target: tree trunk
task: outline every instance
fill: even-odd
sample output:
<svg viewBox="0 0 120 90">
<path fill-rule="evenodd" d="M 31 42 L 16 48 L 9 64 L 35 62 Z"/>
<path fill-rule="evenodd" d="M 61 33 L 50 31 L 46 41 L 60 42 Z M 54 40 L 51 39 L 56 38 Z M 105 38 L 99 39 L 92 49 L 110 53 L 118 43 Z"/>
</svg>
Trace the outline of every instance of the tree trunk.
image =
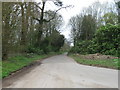
<svg viewBox="0 0 120 90">
<path fill-rule="evenodd" d="M 3 30 L 2 33 L 3 34 L 2 37 L 2 60 L 7 60 L 8 58 L 9 45 L 8 41 L 9 41 L 10 32 L 9 31 L 9 26 L 7 22 L 6 25 L 4 28 L 5 29 L 1 29 Z"/>
<path fill-rule="evenodd" d="M 20 43 L 23 47 L 26 43 L 26 39 L 25 32 L 25 20 L 24 16 L 25 18 L 24 10 L 24 6 L 23 8 L 24 4 L 22 2 L 21 6 L 22 18 L 22 25 L 21 29 L 22 27 L 21 32 L 21 43 Z"/>
<path fill-rule="evenodd" d="M 44 12 L 45 6 L 45 2 L 43 2 L 43 5 L 41 11 L 41 15 L 39 25 L 38 36 L 37 40 L 37 44 L 40 48 L 41 41 L 43 30 L 43 24 Z"/>
<path fill-rule="evenodd" d="M 118 23 L 120 23 L 120 0 L 118 3 L 117 1 L 118 13 Z"/>
<path fill-rule="evenodd" d="M 26 23 L 25 12 L 24 7 L 25 9 L 24 4 L 23 2 L 21 5 L 21 11 L 22 17 L 22 21 L 21 34 L 21 39 L 20 43 L 21 47 L 21 52 L 24 53 L 25 52 L 26 44 Z"/>
</svg>

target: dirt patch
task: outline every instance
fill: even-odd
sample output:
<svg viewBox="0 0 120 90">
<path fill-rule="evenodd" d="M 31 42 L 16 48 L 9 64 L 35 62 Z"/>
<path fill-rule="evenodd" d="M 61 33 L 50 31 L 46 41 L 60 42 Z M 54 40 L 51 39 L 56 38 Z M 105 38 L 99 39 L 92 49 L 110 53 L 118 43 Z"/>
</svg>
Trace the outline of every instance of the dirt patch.
<svg viewBox="0 0 120 90">
<path fill-rule="evenodd" d="M 81 58 L 86 59 L 99 60 L 107 60 L 114 59 L 118 59 L 118 57 L 114 57 L 109 55 L 103 55 L 99 53 L 95 53 L 97 54 L 93 54 L 83 55 L 75 54 Z"/>
</svg>

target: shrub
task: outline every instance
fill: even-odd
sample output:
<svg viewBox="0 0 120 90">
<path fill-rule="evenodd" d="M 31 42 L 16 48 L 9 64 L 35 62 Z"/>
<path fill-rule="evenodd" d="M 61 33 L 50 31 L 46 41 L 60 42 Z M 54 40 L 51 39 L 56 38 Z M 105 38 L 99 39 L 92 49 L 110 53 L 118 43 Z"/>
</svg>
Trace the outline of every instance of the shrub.
<svg viewBox="0 0 120 90">
<path fill-rule="evenodd" d="M 29 48 L 28 46 L 27 53 L 35 53 L 39 55 L 42 54 L 44 54 L 43 50 L 39 48 L 37 48 L 30 46 Z"/>
<path fill-rule="evenodd" d="M 112 55 L 120 57 L 119 54 L 120 56 L 120 26 L 118 25 L 113 25 L 109 24 L 105 26 L 103 26 L 97 30 L 97 33 L 96 31 L 95 36 L 92 40 L 80 41 L 77 42 L 76 46 L 71 49 L 70 52 L 84 54 L 88 54 L 99 53 L 108 55 Z"/>
<path fill-rule="evenodd" d="M 77 45 L 70 50 L 70 53 L 78 53 L 83 54 L 94 53 L 95 51 L 94 52 L 93 42 L 89 40 L 85 40 L 87 41 L 81 41 L 77 43 Z"/>
<path fill-rule="evenodd" d="M 97 30 L 94 40 L 98 47 L 97 49 L 99 53 L 107 54 L 112 55 L 118 55 L 118 50 L 120 47 L 120 26 L 116 25 L 113 25 L 109 24 L 107 25 L 102 27 Z"/>
</svg>

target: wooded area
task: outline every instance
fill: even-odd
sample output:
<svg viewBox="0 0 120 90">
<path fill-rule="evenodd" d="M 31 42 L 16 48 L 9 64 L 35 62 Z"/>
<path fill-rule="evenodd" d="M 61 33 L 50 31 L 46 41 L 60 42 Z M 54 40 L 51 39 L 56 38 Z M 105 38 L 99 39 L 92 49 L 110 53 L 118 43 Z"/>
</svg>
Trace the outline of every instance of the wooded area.
<svg viewBox="0 0 120 90">
<path fill-rule="evenodd" d="M 64 36 L 60 34 L 60 30 L 59 29 L 63 23 L 63 19 L 61 15 L 57 12 L 62 9 L 70 6 L 62 7 L 62 2 L 58 1 L 52 2 L 60 9 L 53 11 L 46 11 L 45 9 L 47 1 L 46 2 L 42 1 L 40 3 L 32 2 L 3 2 L 2 5 L 2 45 L 2 60 L 7 60 L 8 56 L 12 54 L 18 54 L 35 53 L 40 55 L 41 54 L 46 54 L 50 52 L 58 52 L 64 44 L 64 40 L 65 40 Z"/>
<path fill-rule="evenodd" d="M 64 3 L 59 0 L 51 1 L 57 8 L 56 10 L 46 10 L 47 4 L 46 4 L 49 0 L 44 1 L 44 0 L 40 2 L 3 2 L 2 5 L 2 57 L 3 63 L 2 61 L 3 66 L 1 65 L 3 70 L 2 75 L 0 75 L 3 78 L 8 76 L 13 72 L 22 68 L 32 63 L 36 60 L 45 58 L 49 56 L 58 54 L 60 51 L 64 52 L 68 52 L 68 56 L 70 53 L 74 59 L 78 62 L 82 64 L 100 66 L 99 62 L 100 64 L 101 62 L 101 66 L 107 67 L 115 69 L 120 69 L 120 64 L 118 65 L 119 62 L 118 57 L 120 57 L 120 1 L 118 2 L 113 2 L 101 3 L 98 1 L 93 3 L 92 5 L 85 8 L 77 15 L 72 17 L 69 21 L 68 27 L 70 27 L 71 31 L 70 36 L 71 40 L 67 40 L 64 35 L 61 34 L 62 30 L 61 29 L 62 26 L 63 28 L 64 20 L 62 16 L 59 12 L 61 9 L 65 9 L 71 7 L 71 5 L 65 6 L 62 4 Z M 89 60 L 85 58 L 81 58 L 80 56 L 86 54 L 84 55 L 92 54 L 96 55 L 96 53 L 98 53 L 102 55 L 110 55 L 115 57 L 109 61 L 107 60 L 111 57 L 110 56 L 104 59 L 106 60 L 92 60 L 93 58 Z M 71 43 L 74 44 L 72 47 Z"/>
<path fill-rule="evenodd" d="M 63 22 L 64 21 L 62 17 L 58 12 L 60 10 L 66 8 L 71 6 L 69 6 L 63 7 L 63 3 L 62 2 L 58 0 L 59 1 L 53 1 L 54 5 L 55 5 L 60 8 L 52 12 L 51 10 L 47 11 L 45 10 L 46 4 L 47 1 L 38 3 L 34 2 L 3 2 L 2 5 L 2 55 L 2 59 L 6 61 L 10 54 L 22 54 L 29 53 L 46 54 L 50 52 L 58 52 L 61 48 L 64 45 L 68 46 L 68 48 L 70 44 L 64 44 L 66 38 L 64 36 L 60 34 L 60 27 L 62 26 Z M 72 53 L 76 53 L 85 54 L 89 53 L 91 54 L 95 53 L 99 53 L 118 56 L 119 55 L 120 37 L 120 24 L 119 26 L 120 20 L 120 2 L 116 2 L 110 3 L 109 2 L 101 4 L 101 3 L 97 1 L 87 8 L 84 8 L 83 10 L 80 14 L 75 16 L 71 18 L 69 22 L 69 26 L 71 27 L 71 37 L 74 44 L 74 47 L 69 51 Z"/>
<path fill-rule="evenodd" d="M 71 27 L 71 38 L 72 38 L 74 42 L 74 46 L 70 51 L 70 53 L 87 54 L 101 53 L 102 54 L 118 56 L 119 58 L 120 52 L 120 1 L 118 2 L 112 2 L 102 3 L 101 5 L 101 3 L 97 1 L 87 8 L 83 9 L 83 10 L 79 15 L 75 16 L 70 19 L 69 24 Z"/>
</svg>

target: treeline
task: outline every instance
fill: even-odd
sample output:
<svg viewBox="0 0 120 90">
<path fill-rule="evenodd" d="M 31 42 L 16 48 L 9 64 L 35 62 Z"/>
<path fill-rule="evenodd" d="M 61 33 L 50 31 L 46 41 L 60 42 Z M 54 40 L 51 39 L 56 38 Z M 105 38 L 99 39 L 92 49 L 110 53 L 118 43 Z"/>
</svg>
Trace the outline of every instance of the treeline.
<svg viewBox="0 0 120 90">
<path fill-rule="evenodd" d="M 61 9 L 54 11 L 46 11 L 45 9 L 47 1 L 45 2 L 36 3 L 34 2 L 3 2 L 2 5 L 2 45 L 2 58 L 3 60 L 7 60 L 8 56 L 11 54 L 16 54 L 33 53 L 42 54 L 46 54 L 50 52 L 56 52 L 60 50 L 64 43 L 64 36 L 60 34 L 60 31 L 59 31 L 61 24 L 62 26 L 63 21 L 62 16 L 57 12 Z M 56 1 L 52 3 L 56 4 L 60 9 L 62 5 L 62 2 L 58 1 Z"/>
<path fill-rule="evenodd" d="M 105 3 L 101 4 L 100 2 L 95 2 L 90 6 L 82 11 L 79 15 L 76 16 L 71 18 L 69 22 L 69 24 L 71 27 L 71 38 L 72 38 L 74 42 L 74 46 L 70 51 L 70 53 L 89 54 L 99 53 L 103 54 L 119 56 L 120 54 L 119 50 L 120 48 L 120 24 L 119 26 L 120 20 L 120 2 L 114 3 L 115 2 Z"/>
</svg>

